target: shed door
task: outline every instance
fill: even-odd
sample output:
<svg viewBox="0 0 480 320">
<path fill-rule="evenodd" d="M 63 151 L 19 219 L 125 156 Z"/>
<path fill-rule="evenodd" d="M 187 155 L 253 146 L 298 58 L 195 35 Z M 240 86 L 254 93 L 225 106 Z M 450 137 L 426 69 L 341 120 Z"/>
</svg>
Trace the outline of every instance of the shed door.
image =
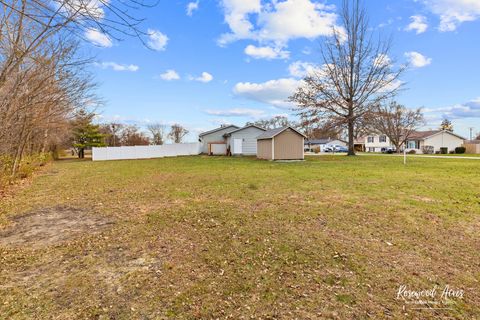
<svg viewBox="0 0 480 320">
<path fill-rule="evenodd" d="M 242 154 L 243 151 L 242 150 L 243 139 L 233 139 L 233 149 L 232 153 L 235 154 Z"/>
</svg>

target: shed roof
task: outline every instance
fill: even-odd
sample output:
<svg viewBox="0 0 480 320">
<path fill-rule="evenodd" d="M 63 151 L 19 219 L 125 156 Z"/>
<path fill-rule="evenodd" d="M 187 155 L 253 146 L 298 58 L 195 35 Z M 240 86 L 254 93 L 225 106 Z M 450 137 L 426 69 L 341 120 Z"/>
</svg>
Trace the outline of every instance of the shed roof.
<svg viewBox="0 0 480 320">
<path fill-rule="evenodd" d="M 224 126 L 208 131 L 200 133 L 199 136 L 200 137 L 216 132 L 224 129 L 231 128 L 231 132 L 232 131 L 239 128 L 238 126 L 234 125 L 227 125 L 229 126 Z"/>
<path fill-rule="evenodd" d="M 266 139 L 270 139 L 276 136 L 281 133 L 287 129 L 290 129 L 294 131 L 298 134 L 305 138 L 306 138 L 306 136 L 297 130 L 289 126 L 287 127 L 281 127 L 273 129 L 268 130 L 256 138 L 259 140 Z"/>
<path fill-rule="evenodd" d="M 225 134 L 224 135 L 224 136 L 228 136 L 232 134 L 233 133 L 241 131 L 248 128 L 253 127 L 264 131 L 268 131 L 267 130 L 258 126 L 254 125 L 249 125 L 230 131 Z"/>
</svg>

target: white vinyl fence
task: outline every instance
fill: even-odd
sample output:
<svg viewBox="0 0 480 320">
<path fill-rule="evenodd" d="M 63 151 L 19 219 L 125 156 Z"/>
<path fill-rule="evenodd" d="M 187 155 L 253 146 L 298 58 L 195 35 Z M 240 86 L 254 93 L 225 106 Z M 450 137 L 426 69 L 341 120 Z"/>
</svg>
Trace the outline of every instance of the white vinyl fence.
<svg viewBox="0 0 480 320">
<path fill-rule="evenodd" d="M 194 155 L 200 154 L 201 143 L 184 143 L 182 144 L 169 144 L 158 146 L 134 146 L 110 147 L 92 148 L 92 160 L 95 161 L 116 160 L 156 158 Z"/>
</svg>

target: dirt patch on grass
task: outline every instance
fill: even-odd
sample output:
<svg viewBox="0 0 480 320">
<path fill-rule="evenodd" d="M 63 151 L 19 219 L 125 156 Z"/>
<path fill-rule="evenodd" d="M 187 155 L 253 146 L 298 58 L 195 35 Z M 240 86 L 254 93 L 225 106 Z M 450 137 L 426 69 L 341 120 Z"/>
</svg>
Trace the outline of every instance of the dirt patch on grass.
<svg viewBox="0 0 480 320">
<path fill-rule="evenodd" d="M 31 211 L 13 218 L 13 224 L 0 232 L 0 246 L 23 247 L 40 248 L 52 245 L 56 245 L 81 236 L 87 234 L 89 235 L 100 232 L 113 223 L 112 221 L 99 215 L 92 214 L 83 209 L 64 206 L 57 206 Z"/>
</svg>

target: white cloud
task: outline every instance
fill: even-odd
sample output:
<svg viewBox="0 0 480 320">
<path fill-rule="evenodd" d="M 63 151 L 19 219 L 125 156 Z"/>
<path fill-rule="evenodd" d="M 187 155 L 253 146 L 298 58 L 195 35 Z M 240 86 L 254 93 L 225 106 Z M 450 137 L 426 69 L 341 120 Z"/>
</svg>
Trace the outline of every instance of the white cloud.
<svg viewBox="0 0 480 320">
<path fill-rule="evenodd" d="M 305 47 L 302 51 L 303 54 L 308 55 L 312 54 L 312 51 L 310 47 Z"/>
<path fill-rule="evenodd" d="M 453 106 L 446 107 L 434 109 L 429 109 L 425 112 L 434 113 L 441 113 L 443 118 L 455 119 L 464 118 L 480 118 L 480 97 L 470 101 L 466 103 L 453 105 Z"/>
<path fill-rule="evenodd" d="M 235 95 L 240 97 L 272 105 L 281 108 L 289 108 L 293 107 L 293 104 L 287 100 L 297 89 L 301 85 L 301 81 L 293 78 L 282 78 L 284 79 L 271 80 L 266 82 L 260 83 L 241 82 L 236 84 L 233 90 Z"/>
<path fill-rule="evenodd" d="M 312 63 L 300 61 L 296 61 L 289 65 L 288 69 L 291 76 L 294 77 L 299 78 L 303 78 L 309 75 L 319 74 L 317 73 L 321 72 L 321 68 L 317 65 Z"/>
<path fill-rule="evenodd" d="M 427 58 L 427 57 L 417 52 L 413 51 L 411 52 L 406 52 L 405 55 L 408 59 L 410 64 L 411 65 L 416 68 L 419 68 L 424 67 L 431 64 L 432 60 L 431 58 Z"/>
<path fill-rule="evenodd" d="M 113 62 L 104 62 L 100 63 L 96 63 L 96 65 L 103 69 L 111 68 L 112 70 L 117 71 L 127 71 L 134 72 L 138 70 L 140 68 L 136 65 L 131 64 L 129 65 L 120 64 Z"/>
<path fill-rule="evenodd" d="M 232 108 L 234 109 L 220 110 L 211 110 L 211 109 L 204 111 L 208 114 L 211 115 L 229 117 L 246 117 L 257 118 L 261 117 L 265 115 L 265 111 L 257 109 L 241 108 Z"/>
<path fill-rule="evenodd" d="M 160 73 L 160 78 L 167 81 L 178 80 L 180 79 L 180 77 L 178 73 L 174 70 L 170 69 L 165 72 L 161 74 Z"/>
<path fill-rule="evenodd" d="M 427 19 L 425 16 L 419 15 L 415 15 L 410 17 L 411 21 L 409 25 L 404 29 L 407 31 L 416 31 L 416 34 L 420 34 L 425 32 L 428 28 Z"/>
<path fill-rule="evenodd" d="M 78 20 L 83 20 L 87 17 L 93 18 L 97 20 L 100 20 L 104 18 L 105 14 L 103 7 L 105 5 L 109 2 L 108 1 L 96 0 L 78 0 L 60 1 L 52 1 L 57 10 L 58 8 L 67 12 L 69 17 L 74 17 Z"/>
<path fill-rule="evenodd" d="M 99 30 L 95 28 L 91 28 L 85 31 L 85 38 L 93 44 L 97 46 L 104 47 L 111 47 L 113 44 L 109 36 L 103 33 Z"/>
<path fill-rule="evenodd" d="M 199 0 L 195 1 L 197 2 L 191 2 L 187 4 L 187 7 L 186 12 L 188 16 L 192 16 L 194 11 L 198 10 L 199 6 Z"/>
<path fill-rule="evenodd" d="M 391 65 L 392 62 L 390 57 L 389 56 L 384 54 L 380 54 L 375 58 L 373 64 L 379 67 L 387 66 Z"/>
<path fill-rule="evenodd" d="M 394 23 L 395 20 L 391 18 L 387 20 L 387 22 L 380 23 L 378 26 L 378 28 L 383 28 L 390 25 Z"/>
<path fill-rule="evenodd" d="M 222 0 L 225 17 L 225 21 L 230 27 L 230 33 L 223 34 L 219 40 L 219 45 L 224 45 L 237 40 L 244 39 L 250 39 L 262 42 L 272 42 L 279 46 L 285 46 L 290 39 L 303 38 L 314 39 L 320 36 L 328 36 L 332 34 L 332 28 L 335 24 L 337 16 L 333 11 L 335 7 L 307 0 L 301 0 L 269 1 L 262 4 L 260 0 Z"/>
<path fill-rule="evenodd" d="M 262 9 L 261 0 L 223 0 L 222 2 L 225 18 L 224 16 L 225 22 L 230 26 L 231 33 L 225 34 L 221 36 L 219 43 L 223 45 L 239 39 L 247 39 L 252 37 L 252 33 L 254 28 L 253 24 L 249 20 L 249 14 L 259 13 Z"/>
<path fill-rule="evenodd" d="M 207 83 L 213 80 L 213 76 L 210 73 L 206 72 L 202 72 L 201 76 L 197 77 L 190 77 L 190 80 L 198 81 L 200 82 Z"/>
<path fill-rule="evenodd" d="M 285 51 L 280 48 L 275 48 L 267 46 L 261 47 L 257 47 L 253 45 L 249 45 L 245 48 L 244 52 L 248 55 L 255 59 L 265 59 L 269 60 L 274 59 L 288 59 L 290 54 L 288 51 Z"/>
<path fill-rule="evenodd" d="M 461 23 L 476 20 L 480 18 L 480 1 L 476 0 L 421 0 L 431 12 L 439 16 L 440 20 L 439 30 L 443 32 L 450 31 L 454 31 Z"/>
<path fill-rule="evenodd" d="M 148 46 L 152 49 L 158 51 L 164 51 L 166 48 L 169 39 L 166 35 L 161 32 L 157 30 L 152 29 L 148 29 L 147 33 L 148 33 L 149 37 Z"/>
</svg>

